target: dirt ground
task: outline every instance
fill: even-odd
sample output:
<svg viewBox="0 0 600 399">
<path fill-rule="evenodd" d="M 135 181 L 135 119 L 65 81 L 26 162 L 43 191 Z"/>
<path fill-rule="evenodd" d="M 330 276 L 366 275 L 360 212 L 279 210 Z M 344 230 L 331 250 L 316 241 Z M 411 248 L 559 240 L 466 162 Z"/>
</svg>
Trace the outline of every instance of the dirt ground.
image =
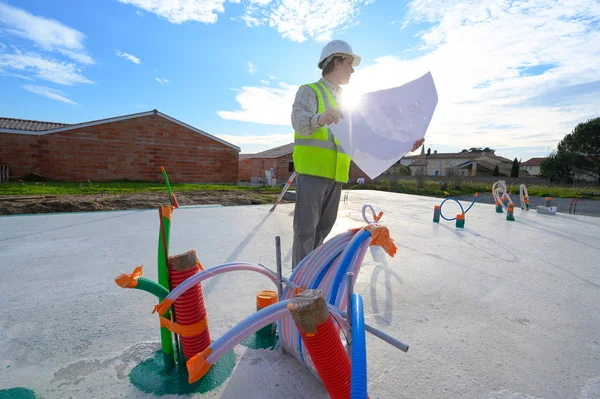
<svg viewBox="0 0 600 399">
<path fill-rule="evenodd" d="M 111 194 L 79 195 L 41 196 L 0 196 L 0 215 L 32 214 L 70 212 L 80 212 L 139 209 L 149 209 L 168 204 L 168 196 L 164 193 L 147 193 L 142 193 L 115 195 Z M 272 194 L 256 191 L 191 191 L 175 193 L 179 206 L 192 205 L 219 204 L 225 206 L 240 205 L 273 204 L 276 200 L 279 194 Z M 284 199 L 281 203 L 290 202 Z"/>
</svg>

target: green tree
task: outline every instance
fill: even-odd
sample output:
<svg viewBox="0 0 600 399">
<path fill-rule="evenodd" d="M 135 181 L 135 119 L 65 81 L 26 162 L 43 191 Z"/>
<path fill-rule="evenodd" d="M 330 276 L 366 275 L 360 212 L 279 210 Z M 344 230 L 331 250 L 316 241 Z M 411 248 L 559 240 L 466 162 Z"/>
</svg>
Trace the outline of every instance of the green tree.
<svg viewBox="0 0 600 399">
<path fill-rule="evenodd" d="M 519 170 L 520 166 L 518 161 L 516 157 L 513 161 L 512 167 L 511 170 L 511 177 L 519 177 Z"/>
<path fill-rule="evenodd" d="M 600 184 L 600 117 L 578 124 L 570 134 L 567 134 L 559 144 L 557 154 L 559 161 L 567 162 L 570 167 L 593 178 Z"/>
<path fill-rule="evenodd" d="M 499 170 L 499 166 L 496 164 L 493 171 L 492 176 L 498 176 L 500 175 Z"/>
<path fill-rule="evenodd" d="M 569 167 L 570 161 L 568 155 L 554 151 L 541 165 L 540 170 L 540 176 L 545 178 L 552 182 L 562 182 L 571 183 L 573 180 L 573 173 L 570 166 Z"/>
</svg>

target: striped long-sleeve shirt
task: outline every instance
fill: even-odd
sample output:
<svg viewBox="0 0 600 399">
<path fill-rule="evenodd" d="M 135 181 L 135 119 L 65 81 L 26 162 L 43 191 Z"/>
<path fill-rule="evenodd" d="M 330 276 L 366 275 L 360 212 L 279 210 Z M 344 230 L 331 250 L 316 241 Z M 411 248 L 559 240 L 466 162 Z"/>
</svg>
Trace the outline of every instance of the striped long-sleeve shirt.
<svg viewBox="0 0 600 399">
<path fill-rule="evenodd" d="M 316 131 L 320 126 L 318 122 L 319 113 L 317 113 L 318 107 L 317 95 L 313 89 L 305 85 L 300 87 L 296 95 L 292 110 L 291 120 L 294 131 L 301 135 L 306 136 L 310 135 Z M 335 85 L 324 78 L 319 79 L 330 91 L 335 101 L 339 104 L 342 90 L 341 87 Z"/>
</svg>

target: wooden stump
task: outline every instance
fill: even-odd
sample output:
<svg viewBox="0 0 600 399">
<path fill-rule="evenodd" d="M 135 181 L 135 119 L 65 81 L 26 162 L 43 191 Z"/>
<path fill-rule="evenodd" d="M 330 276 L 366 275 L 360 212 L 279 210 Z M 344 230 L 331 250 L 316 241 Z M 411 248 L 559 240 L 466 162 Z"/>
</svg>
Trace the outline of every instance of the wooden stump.
<svg viewBox="0 0 600 399">
<path fill-rule="evenodd" d="M 192 267 L 196 266 L 199 262 L 198 258 L 194 249 L 187 252 L 179 255 L 169 256 L 167 264 L 169 269 L 176 271 L 183 271 L 187 270 Z"/>
<path fill-rule="evenodd" d="M 293 298 L 292 298 L 288 307 L 291 313 L 297 327 L 303 334 L 317 334 L 317 327 L 326 322 L 330 318 L 329 310 L 325 301 L 322 290 L 308 289 Z"/>
</svg>

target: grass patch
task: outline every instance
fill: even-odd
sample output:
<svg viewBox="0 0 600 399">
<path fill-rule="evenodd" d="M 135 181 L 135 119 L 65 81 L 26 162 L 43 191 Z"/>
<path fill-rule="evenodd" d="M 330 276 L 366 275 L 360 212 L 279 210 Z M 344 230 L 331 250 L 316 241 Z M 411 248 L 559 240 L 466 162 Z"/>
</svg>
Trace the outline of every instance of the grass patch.
<svg viewBox="0 0 600 399">
<path fill-rule="evenodd" d="M 492 184 L 488 183 L 470 182 L 464 181 L 460 189 L 454 188 L 450 180 L 446 189 L 442 189 L 439 183 L 434 181 L 426 181 L 424 188 L 417 188 L 416 181 L 412 180 L 398 180 L 391 182 L 379 182 L 362 185 L 346 185 L 350 189 L 366 189 L 436 197 L 453 197 L 465 195 L 472 195 L 476 192 L 482 193 L 491 191 Z M 532 184 L 527 186 L 529 196 L 535 196 L 559 198 L 581 198 L 600 199 L 600 189 L 597 187 L 593 188 L 589 187 L 570 187 Z M 509 184 L 508 189 L 514 194 L 518 195 L 519 191 L 519 185 L 515 184 Z"/>
<path fill-rule="evenodd" d="M 64 182 L 10 182 L 0 184 L 0 195 L 13 195 L 17 196 L 40 195 L 107 194 L 126 194 L 150 192 L 168 192 L 165 183 L 142 182 L 126 181 L 117 181 L 115 182 L 84 182 L 80 183 Z M 269 194 L 282 192 L 280 187 L 264 187 L 233 185 L 171 183 L 171 187 L 174 192 L 195 191 L 249 191 Z"/>
</svg>

